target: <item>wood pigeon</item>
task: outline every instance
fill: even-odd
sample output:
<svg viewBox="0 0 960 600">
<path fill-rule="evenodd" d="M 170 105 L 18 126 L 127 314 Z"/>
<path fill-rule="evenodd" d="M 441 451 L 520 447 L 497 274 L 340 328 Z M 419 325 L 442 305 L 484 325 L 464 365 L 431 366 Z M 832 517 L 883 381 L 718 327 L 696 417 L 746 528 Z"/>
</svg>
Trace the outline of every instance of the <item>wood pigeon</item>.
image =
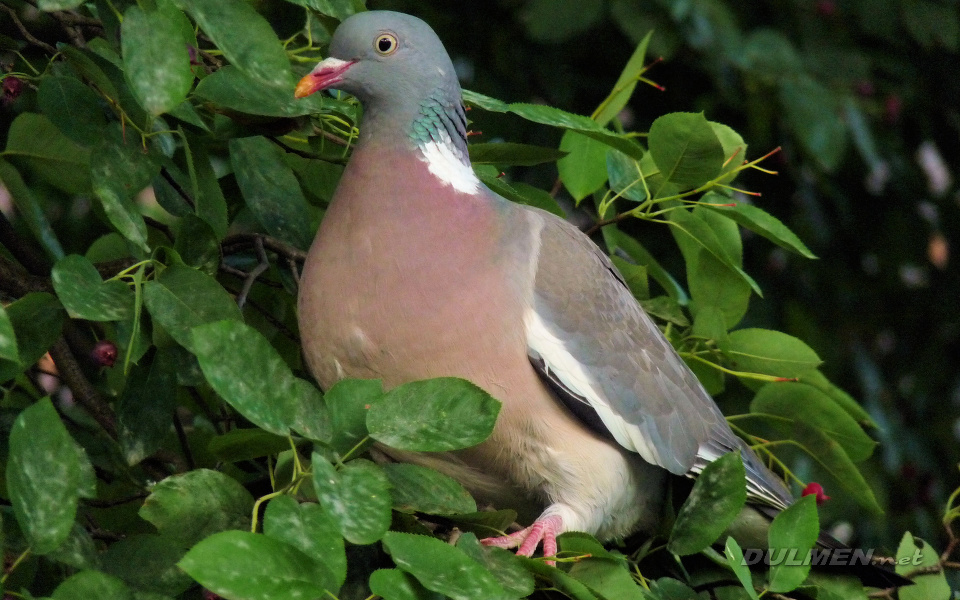
<svg viewBox="0 0 960 600">
<path fill-rule="evenodd" d="M 401 13 L 371 10 L 347 18 L 334 33 L 329 53 L 295 88 L 299 98 L 329 87 L 354 94 L 365 107 L 359 139 L 311 248 L 301 276 L 299 322 L 305 359 L 325 389 L 344 377 L 379 378 L 389 388 L 412 380 L 453 375 L 473 381 L 503 403 L 492 437 L 479 446 L 454 453 L 422 454 L 383 449 L 394 459 L 430 466 L 461 481 L 478 499 L 539 515 L 530 527 L 507 536 L 485 540 L 488 545 L 519 548 L 518 553 L 530 556 L 542 541 L 545 556 L 556 554 L 556 536 L 563 531 L 585 531 L 605 540 L 652 530 L 660 517 L 668 474 L 695 477 L 710 461 L 738 449 L 745 464 L 749 503 L 738 521 L 770 521 L 763 513 L 785 509 L 793 500 L 786 487 L 731 430 L 717 406 L 633 296 L 612 261 L 578 228 L 551 213 L 507 201 L 478 181 L 467 152 L 467 122 L 455 70 L 440 40 L 424 21 Z"/>
</svg>

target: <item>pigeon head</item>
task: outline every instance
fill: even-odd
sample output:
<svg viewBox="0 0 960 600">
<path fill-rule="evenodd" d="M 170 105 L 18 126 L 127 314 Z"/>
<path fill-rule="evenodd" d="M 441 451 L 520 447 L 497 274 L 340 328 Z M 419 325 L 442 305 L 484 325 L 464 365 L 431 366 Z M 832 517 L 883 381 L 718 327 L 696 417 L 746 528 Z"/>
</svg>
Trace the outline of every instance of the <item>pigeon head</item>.
<svg viewBox="0 0 960 600">
<path fill-rule="evenodd" d="M 334 34 L 329 50 L 329 57 L 321 62 L 297 84 L 296 97 L 301 98 L 320 90 L 332 88 L 347 92 L 357 97 L 367 110 L 382 106 L 406 106 L 418 104 L 422 98 L 439 92 L 456 102 L 460 102 L 460 89 L 452 63 L 439 38 L 425 22 L 410 15 L 388 11 L 370 11 L 356 14 L 343 21 Z"/>
</svg>

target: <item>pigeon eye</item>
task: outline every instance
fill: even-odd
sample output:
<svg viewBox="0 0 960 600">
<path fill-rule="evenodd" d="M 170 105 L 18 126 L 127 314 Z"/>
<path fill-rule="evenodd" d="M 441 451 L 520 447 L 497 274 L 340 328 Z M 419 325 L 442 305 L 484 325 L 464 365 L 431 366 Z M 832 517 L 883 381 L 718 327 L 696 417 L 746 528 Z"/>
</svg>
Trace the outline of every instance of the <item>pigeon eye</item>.
<svg viewBox="0 0 960 600">
<path fill-rule="evenodd" d="M 388 55 L 393 53 L 397 49 L 398 45 L 397 39 L 394 35 L 385 33 L 377 37 L 374 45 L 377 52 L 382 55 Z"/>
</svg>

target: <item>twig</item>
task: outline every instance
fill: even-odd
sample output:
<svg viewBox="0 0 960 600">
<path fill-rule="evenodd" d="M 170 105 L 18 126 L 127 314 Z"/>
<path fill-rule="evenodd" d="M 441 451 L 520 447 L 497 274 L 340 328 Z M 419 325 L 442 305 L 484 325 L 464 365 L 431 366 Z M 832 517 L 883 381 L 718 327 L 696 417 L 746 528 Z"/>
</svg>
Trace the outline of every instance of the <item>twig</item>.
<svg viewBox="0 0 960 600">
<path fill-rule="evenodd" d="M 0 9 L 9 14 L 15 25 L 28 42 L 41 48 L 52 55 L 58 54 L 56 48 L 38 39 L 31 34 L 20 20 L 16 11 L 5 4 L 0 3 Z"/>
<path fill-rule="evenodd" d="M 172 416 L 174 427 L 186 461 L 188 470 L 192 470 L 195 469 L 195 463 L 183 425 L 176 410 L 173 410 Z"/>
<path fill-rule="evenodd" d="M 583 232 L 588 236 L 591 236 L 603 227 L 607 225 L 614 224 L 633 216 L 632 210 L 622 213 L 610 218 L 599 220 Z"/>
<path fill-rule="evenodd" d="M 251 290 L 257 278 L 270 268 L 270 264 L 265 252 L 262 238 L 256 238 L 255 245 L 259 262 L 257 266 L 248 273 L 245 279 L 240 293 L 236 299 L 238 306 L 242 309 Z"/>
<path fill-rule="evenodd" d="M 106 432 L 114 440 L 118 439 L 115 415 L 96 389 L 87 379 L 67 343 L 65 338 L 61 337 L 50 350 L 50 354 L 64 382 L 73 393 L 75 399 Z"/>
<path fill-rule="evenodd" d="M 81 499 L 82 503 L 94 508 L 109 508 L 145 499 L 149 496 L 146 492 L 137 494 L 121 498 L 109 500 L 91 499 Z"/>
<path fill-rule="evenodd" d="M 262 244 L 265 249 L 283 256 L 294 260 L 299 263 L 303 263 L 306 258 L 306 253 L 278 239 L 258 233 L 241 233 L 229 236 L 223 240 L 221 246 L 225 255 L 233 253 L 237 250 L 243 248 L 248 248 L 256 245 L 258 238 Z"/>
<path fill-rule="evenodd" d="M 147 225 L 156 229 L 163 233 L 170 241 L 174 241 L 175 237 L 170 227 L 167 225 L 151 217 L 144 215 L 143 218 Z"/>
<path fill-rule="evenodd" d="M 52 284 L 47 278 L 31 275 L 22 266 L 0 255 L 0 290 L 16 298 L 20 298 L 31 292 L 53 292 Z"/>
<path fill-rule="evenodd" d="M 46 257 L 29 245 L 25 243 L 4 215 L 0 212 L 0 244 L 7 248 L 16 260 L 20 262 L 32 275 L 45 276 L 50 273 L 50 264 Z"/>
</svg>

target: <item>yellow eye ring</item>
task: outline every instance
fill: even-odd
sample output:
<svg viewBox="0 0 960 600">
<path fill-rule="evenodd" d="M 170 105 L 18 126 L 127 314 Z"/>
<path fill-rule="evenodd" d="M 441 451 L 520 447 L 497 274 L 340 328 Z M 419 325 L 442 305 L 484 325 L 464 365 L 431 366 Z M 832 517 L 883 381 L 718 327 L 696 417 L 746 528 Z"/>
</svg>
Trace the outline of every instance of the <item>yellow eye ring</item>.
<svg viewBox="0 0 960 600">
<path fill-rule="evenodd" d="M 397 39 L 394 35 L 387 33 L 383 33 L 377 37 L 374 43 L 374 47 L 377 53 L 385 56 L 391 54 L 397 50 L 399 44 Z"/>
</svg>

